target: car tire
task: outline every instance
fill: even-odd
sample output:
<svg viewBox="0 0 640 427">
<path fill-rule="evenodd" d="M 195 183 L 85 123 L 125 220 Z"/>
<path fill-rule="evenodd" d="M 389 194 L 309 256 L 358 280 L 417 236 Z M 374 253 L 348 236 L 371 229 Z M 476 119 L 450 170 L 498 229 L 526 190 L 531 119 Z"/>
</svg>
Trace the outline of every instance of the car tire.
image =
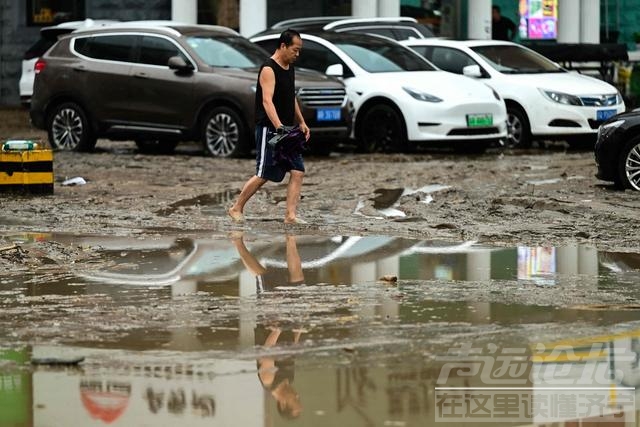
<svg viewBox="0 0 640 427">
<path fill-rule="evenodd" d="M 146 154 L 172 154 L 178 144 L 178 141 L 156 140 L 136 140 L 135 142 L 139 152 Z"/>
<path fill-rule="evenodd" d="M 56 150 L 77 151 L 92 151 L 96 144 L 96 139 L 94 136 L 85 112 L 79 105 L 73 102 L 65 102 L 55 107 L 48 116 L 47 125 L 48 136 L 51 147 Z"/>
<path fill-rule="evenodd" d="M 359 150 L 367 153 L 378 152 L 389 152 L 402 151 L 407 149 L 407 138 L 405 132 L 404 120 L 399 112 L 391 106 L 386 104 L 377 104 L 365 111 L 362 115 L 358 133 L 358 146 Z"/>
<path fill-rule="evenodd" d="M 623 147 L 620 153 L 618 164 L 619 179 L 622 187 L 626 189 L 632 189 L 640 191 L 640 136 L 636 136 L 627 142 Z"/>
<path fill-rule="evenodd" d="M 237 157 L 246 153 L 247 142 L 246 139 L 248 133 L 245 124 L 237 112 L 228 107 L 221 106 L 211 109 L 205 116 L 202 127 L 202 143 L 206 154 L 215 157 Z"/>
<path fill-rule="evenodd" d="M 526 113 L 520 107 L 514 106 L 507 106 L 507 126 L 508 134 L 506 140 L 506 148 L 529 148 L 531 145 L 531 136 L 530 125 Z"/>
</svg>

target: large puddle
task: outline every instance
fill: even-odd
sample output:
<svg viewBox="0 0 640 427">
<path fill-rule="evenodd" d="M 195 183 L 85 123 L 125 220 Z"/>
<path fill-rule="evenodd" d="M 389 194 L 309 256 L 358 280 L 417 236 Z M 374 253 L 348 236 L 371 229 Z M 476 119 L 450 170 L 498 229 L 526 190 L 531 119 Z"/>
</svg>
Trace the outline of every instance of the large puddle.
<svg viewBox="0 0 640 427">
<path fill-rule="evenodd" d="M 59 234 L 6 235 L 3 241 L 19 245 L 41 242 L 42 259 L 48 257 L 46 248 L 86 255 L 79 262 L 37 264 L 0 273 L 0 426 L 144 425 L 223 426 L 329 425 L 342 426 L 422 426 L 479 423 L 517 425 L 582 422 L 635 422 L 637 397 L 635 387 L 640 381 L 640 254 L 601 252 L 590 246 L 496 248 L 469 242 L 433 242 L 378 236 L 323 236 L 232 234 L 211 236 L 159 235 L 153 238 L 106 237 Z"/>
</svg>

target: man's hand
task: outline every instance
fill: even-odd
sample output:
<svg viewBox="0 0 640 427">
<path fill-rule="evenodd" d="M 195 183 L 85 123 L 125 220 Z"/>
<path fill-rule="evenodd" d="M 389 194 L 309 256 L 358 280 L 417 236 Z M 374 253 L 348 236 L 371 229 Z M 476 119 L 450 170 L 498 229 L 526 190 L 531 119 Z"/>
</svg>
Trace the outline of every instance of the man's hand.
<svg viewBox="0 0 640 427">
<path fill-rule="evenodd" d="M 310 137 L 310 130 L 306 123 L 301 123 L 299 126 L 301 131 L 304 133 L 306 141 L 308 141 Z"/>
</svg>

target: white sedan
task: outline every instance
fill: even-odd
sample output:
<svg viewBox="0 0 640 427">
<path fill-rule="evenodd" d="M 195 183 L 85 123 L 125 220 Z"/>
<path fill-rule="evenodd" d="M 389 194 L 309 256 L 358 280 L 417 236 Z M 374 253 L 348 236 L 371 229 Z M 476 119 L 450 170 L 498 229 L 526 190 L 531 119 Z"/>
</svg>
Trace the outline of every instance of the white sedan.
<svg viewBox="0 0 640 427">
<path fill-rule="evenodd" d="M 320 35 L 302 34 L 303 49 L 295 66 L 313 69 L 342 77 L 355 110 L 353 131 L 359 148 L 365 151 L 401 151 L 419 143 L 443 143 L 450 148 L 481 152 L 491 144 L 496 144 L 507 136 L 506 107 L 501 97 L 490 87 L 473 79 L 448 73 L 438 69 L 411 50 L 389 39 L 368 35 L 325 32 Z M 274 33 L 255 37 L 250 40 L 271 52 L 276 50 L 279 33 Z"/>
<path fill-rule="evenodd" d="M 511 42 L 480 40 L 459 41 L 438 39 L 404 40 L 403 45 L 410 47 L 442 69 L 458 74 L 474 77 L 495 89 L 505 100 L 508 112 L 509 132 L 508 146 L 528 147 L 532 139 L 565 139 L 572 145 L 593 144 L 599 125 L 610 117 L 626 110 L 622 98 L 615 87 L 599 79 L 566 70 L 533 50 Z"/>
</svg>

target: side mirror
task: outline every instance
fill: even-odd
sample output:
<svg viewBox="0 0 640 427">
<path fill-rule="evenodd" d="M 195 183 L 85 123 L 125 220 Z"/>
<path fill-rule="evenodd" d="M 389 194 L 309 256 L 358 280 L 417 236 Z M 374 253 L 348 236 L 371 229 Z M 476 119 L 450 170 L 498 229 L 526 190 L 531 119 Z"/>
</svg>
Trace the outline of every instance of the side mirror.
<svg viewBox="0 0 640 427">
<path fill-rule="evenodd" d="M 168 59 L 168 67 L 179 72 L 184 73 L 191 72 L 194 68 L 192 64 L 186 62 L 182 57 L 177 56 L 173 56 Z"/>
<path fill-rule="evenodd" d="M 342 64 L 333 64 L 329 66 L 328 66 L 325 72 L 325 74 L 331 76 L 342 77 L 344 74 L 344 72 Z"/>
<path fill-rule="evenodd" d="M 477 78 L 482 77 L 482 73 L 479 65 L 470 65 L 463 67 L 462 72 L 463 75 L 469 77 L 473 77 Z"/>
</svg>

